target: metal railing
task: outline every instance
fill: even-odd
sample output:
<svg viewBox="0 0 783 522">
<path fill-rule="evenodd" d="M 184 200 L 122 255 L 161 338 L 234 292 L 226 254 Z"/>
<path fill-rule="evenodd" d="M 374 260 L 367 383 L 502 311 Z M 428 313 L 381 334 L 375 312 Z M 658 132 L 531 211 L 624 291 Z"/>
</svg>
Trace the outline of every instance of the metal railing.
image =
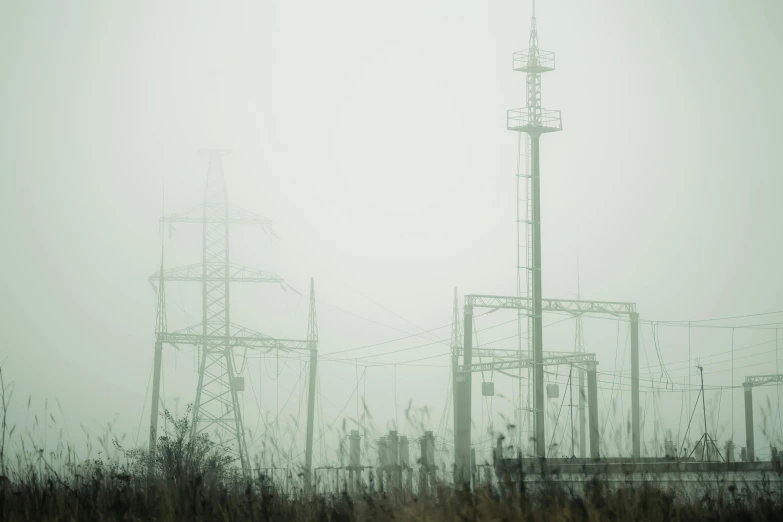
<svg viewBox="0 0 783 522">
<path fill-rule="evenodd" d="M 514 70 L 536 72 L 543 72 L 555 69 L 555 53 L 551 51 L 537 50 L 531 52 L 530 48 L 525 50 L 514 52 L 512 58 L 512 66 Z"/>
<path fill-rule="evenodd" d="M 507 111 L 507 129 L 521 131 L 538 129 L 543 132 L 549 132 L 562 130 L 561 112 L 558 110 L 536 109 L 530 112 L 526 106 L 525 108 L 511 109 Z"/>
</svg>

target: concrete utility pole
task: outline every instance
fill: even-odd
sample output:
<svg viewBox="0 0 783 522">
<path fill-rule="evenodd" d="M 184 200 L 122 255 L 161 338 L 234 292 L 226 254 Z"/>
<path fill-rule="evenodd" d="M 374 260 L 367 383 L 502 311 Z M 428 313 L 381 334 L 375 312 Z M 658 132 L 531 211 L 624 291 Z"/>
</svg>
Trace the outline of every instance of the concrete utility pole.
<svg viewBox="0 0 783 522">
<path fill-rule="evenodd" d="M 507 128 L 513 131 L 526 133 L 530 139 L 531 165 L 530 190 L 531 208 L 530 220 L 532 243 L 530 268 L 532 281 L 532 336 L 533 357 L 537 362 L 533 372 L 534 394 L 534 443 L 536 456 L 544 457 L 546 448 L 544 422 L 543 367 L 540 362 L 543 358 L 542 321 L 541 225 L 540 190 L 540 166 L 539 139 L 542 134 L 563 130 L 559 111 L 546 110 L 541 107 L 541 73 L 554 70 L 555 60 L 553 52 L 539 50 L 538 43 L 535 9 L 534 1 L 528 49 L 513 54 L 513 70 L 526 73 L 527 107 L 509 110 L 507 114 Z"/>
</svg>

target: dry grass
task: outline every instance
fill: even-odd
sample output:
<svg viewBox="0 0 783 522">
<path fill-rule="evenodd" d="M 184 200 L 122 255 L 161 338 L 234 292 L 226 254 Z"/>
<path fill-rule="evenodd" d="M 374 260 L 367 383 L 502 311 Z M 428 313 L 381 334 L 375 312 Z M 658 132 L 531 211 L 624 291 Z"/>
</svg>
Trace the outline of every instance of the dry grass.
<svg viewBox="0 0 783 522">
<path fill-rule="evenodd" d="M 141 450 L 126 450 L 108 431 L 97 438 L 96 457 L 80 461 L 70 445 L 62 442 L 51 452 L 38 448 L 32 437 L 16 434 L 13 452 L 7 446 L 14 432 L 6 426 L 5 416 L 12 394 L 6 392 L 0 367 L 0 521 L 214 521 L 335 521 L 493 521 L 510 520 L 551 521 L 725 521 L 730 520 L 783 521 L 783 497 L 766 482 L 758 487 L 703 487 L 695 497 L 660 490 L 653 482 L 610 486 L 596 476 L 575 490 L 556 482 L 504 481 L 497 487 L 479 487 L 473 492 L 442 486 L 428 498 L 395 502 L 386 493 L 371 488 L 351 497 L 346 492 L 306 498 L 298 490 L 284 496 L 266 475 L 258 474 L 251 479 L 239 478 L 228 454 L 204 437 L 191 438 L 187 412 L 179 420 L 164 412 L 164 429 L 154 459 Z M 93 444 L 88 434 L 88 448 Z"/>
</svg>

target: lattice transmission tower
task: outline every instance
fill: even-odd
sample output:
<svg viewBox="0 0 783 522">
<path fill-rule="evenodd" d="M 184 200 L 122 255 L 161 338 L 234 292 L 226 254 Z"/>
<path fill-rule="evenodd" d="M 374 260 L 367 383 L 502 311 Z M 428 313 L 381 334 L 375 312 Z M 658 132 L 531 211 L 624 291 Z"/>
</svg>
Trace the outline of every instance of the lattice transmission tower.
<svg viewBox="0 0 783 522">
<path fill-rule="evenodd" d="M 313 284 L 311 279 L 311 300 L 306 339 L 277 339 L 231 322 L 231 283 L 283 283 L 283 279 L 274 274 L 231 262 L 230 252 L 230 225 L 242 224 L 259 226 L 272 237 L 271 220 L 229 204 L 222 164 L 223 150 L 208 150 L 209 166 L 203 203 L 180 213 L 162 217 L 161 223 L 189 223 L 202 225 L 202 262 L 164 270 L 162 252 L 160 270 L 148 279 L 157 286 L 158 300 L 149 450 L 153 455 L 156 446 L 162 350 L 163 344 L 198 346 L 200 353 L 198 380 L 192 414 L 192 435 L 207 434 L 211 440 L 226 448 L 239 463 L 243 474 L 249 476 L 250 464 L 242 413 L 240 392 L 244 391 L 243 364 L 237 365 L 235 359 L 241 349 L 243 359 L 249 350 L 308 351 L 310 365 L 305 473 L 305 486 L 308 490 L 312 463 L 312 443 L 315 379 L 318 343 Z M 201 322 L 170 333 L 166 320 L 165 284 L 171 281 L 195 282 L 201 284 Z"/>
</svg>

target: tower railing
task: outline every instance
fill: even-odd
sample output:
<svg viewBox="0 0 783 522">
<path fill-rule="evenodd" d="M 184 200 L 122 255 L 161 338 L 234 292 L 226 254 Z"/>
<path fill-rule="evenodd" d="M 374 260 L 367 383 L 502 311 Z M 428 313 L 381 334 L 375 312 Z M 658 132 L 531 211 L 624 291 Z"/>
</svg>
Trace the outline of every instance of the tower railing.
<svg viewBox="0 0 783 522">
<path fill-rule="evenodd" d="M 507 111 L 507 129 L 513 131 L 533 133 L 541 133 L 562 131 L 561 110 L 534 109 L 538 114 L 531 118 L 530 112 L 526 106 L 525 108 L 511 109 Z"/>
<path fill-rule="evenodd" d="M 514 52 L 512 58 L 512 68 L 516 71 L 522 72 L 539 73 L 551 71 L 555 69 L 555 53 L 551 51 L 546 51 L 538 49 L 525 49 L 525 50 Z"/>
</svg>

